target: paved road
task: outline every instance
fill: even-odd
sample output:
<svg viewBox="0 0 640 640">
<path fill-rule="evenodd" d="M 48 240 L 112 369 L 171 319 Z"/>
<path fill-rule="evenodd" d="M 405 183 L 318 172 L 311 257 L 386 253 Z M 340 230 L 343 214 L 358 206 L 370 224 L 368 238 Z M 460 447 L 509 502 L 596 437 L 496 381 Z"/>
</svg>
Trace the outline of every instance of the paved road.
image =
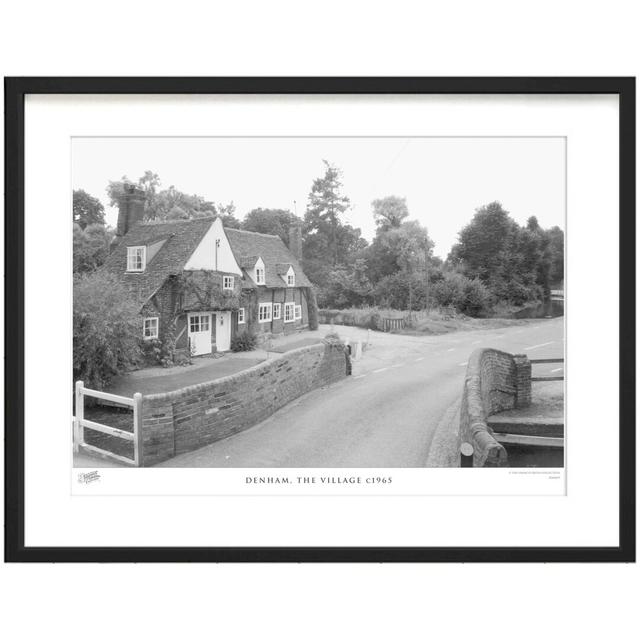
<svg viewBox="0 0 640 640">
<path fill-rule="evenodd" d="M 563 318 L 524 322 L 514 327 L 454 333 L 441 336 L 404 336 L 371 332 L 371 347 L 354 366 L 353 376 L 337 384 L 309 393 L 251 429 L 199 450 L 178 456 L 161 466 L 198 467 L 420 467 L 425 465 L 436 426 L 460 396 L 468 357 L 478 347 L 493 347 L 514 353 L 526 353 L 530 358 L 563 357 Z M 561 364 L 539 366 L 534 372 L 558 375 Z M 336 327 L 343 336 L 367 335 L 365 331 L 349 327 Z"/>
</svg>

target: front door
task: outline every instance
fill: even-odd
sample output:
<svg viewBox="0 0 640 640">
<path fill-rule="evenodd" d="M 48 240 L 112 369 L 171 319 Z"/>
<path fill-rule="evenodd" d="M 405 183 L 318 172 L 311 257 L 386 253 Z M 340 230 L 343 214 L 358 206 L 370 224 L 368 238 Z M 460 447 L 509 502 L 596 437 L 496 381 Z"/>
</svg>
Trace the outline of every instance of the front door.
<svg viewBox="0 0 640 640">
<path fill-rule="evenodd" d="M 218 312 L 214 315 L 216 323 L 216 345 L 217 351 L 226 351 L 230 350 L 231 334 L 231 327 L 232 321 L 231 316 L 231 312 Z"/>
<path fill-rule="evenodd" d="M 211 326 L 211 313 L 194 313 L 189 315 L 189 336 L 192 355 L 200 355 L 212 353 Z"/>
</svg>

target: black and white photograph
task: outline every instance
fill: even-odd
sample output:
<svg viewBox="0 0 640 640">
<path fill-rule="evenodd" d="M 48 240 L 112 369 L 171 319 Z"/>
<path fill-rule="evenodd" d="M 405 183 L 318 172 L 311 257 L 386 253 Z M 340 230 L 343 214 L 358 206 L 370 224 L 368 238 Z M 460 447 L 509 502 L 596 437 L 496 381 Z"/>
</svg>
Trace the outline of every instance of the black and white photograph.
<svg viewBox="0 0 640 640">
<path fill-rule="evenodd" d="M 7 379 L 8 431 L 12 545 L 18 557 L 230 561 L 482 561 L 628 558 L 632 505 L 628 481 L 633 466 L 631 370 L 633 336 L 624 321 L 634 314 L 628 279 L 634 254 L 632 222 L 631 84 L 624 79 L 411 79 L 223 79 L 178 81 L 144 79 L 14 80 L 9 173 L 10 238 L 9 279 L 7 334 L 16 338 Z"/>
<path fill-rule="evenodd" d="M 94 469 L 133 467 L 370 469 L 357 481 L 391 482 L 385 469 L 483 467 L 562 469 L 565 465 L 565 288 L 566 140 L 563 136 L 397 137 L 75 137 L 71 144 L 73 283 L 73 464 L 79 483 L 90 483 Z M 265 482 L 260 474 L 247 482 Z"/>
</svg>

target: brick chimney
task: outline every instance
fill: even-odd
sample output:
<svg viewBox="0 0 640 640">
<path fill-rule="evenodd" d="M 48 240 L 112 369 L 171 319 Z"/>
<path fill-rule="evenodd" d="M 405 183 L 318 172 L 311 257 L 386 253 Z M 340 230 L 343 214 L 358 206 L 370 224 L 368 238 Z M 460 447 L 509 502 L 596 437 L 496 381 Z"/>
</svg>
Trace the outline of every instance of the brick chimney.
<svg viewBox="0 0 640 640">
<path fill-rule="evenodd" d="M 145 193 L 142 189 L 132 184 L 125 183 L 123 195 L 119 199 L 119 210 L 116 233 L 118 239 L 125 235 L 132 228 L 143 220 L 144 215 Z"/>
<path fill-rule="evenodd" d="M 300 220 L 294 220 L 289 227 L 289 249 L 298 261 L 302 260 L 302 226 Z"/>
</svg>

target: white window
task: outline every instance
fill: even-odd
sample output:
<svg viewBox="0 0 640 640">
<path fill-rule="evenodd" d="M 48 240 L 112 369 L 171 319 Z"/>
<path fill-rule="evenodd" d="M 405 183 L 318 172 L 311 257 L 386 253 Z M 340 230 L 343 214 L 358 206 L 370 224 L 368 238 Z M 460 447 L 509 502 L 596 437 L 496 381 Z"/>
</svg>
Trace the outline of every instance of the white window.
<svg viewBox="0 0 640 640">
<path fill-rule="evenodd" d="M 145 340 L 158 339 L 159 321 L 158 317 L 149 317 L 144 319 L 144 323 L 143 336 Z"/>
<path fill-rule="evenodd" d="M 209 332 L 209 325 L 210 317 L 207 313 L 202 315 L 194 315 L 189 317 L 190 325 L 189 329 L 190 333 Z"/>
<path fill-rule="evenodd" d="M 281 319 L 281 303 L 274 303 L 273 306 L 273 320 L 277 320 Z"/>
<path fill-rule="evenodd" d="M 145 270 L 146 262 L 146 246 L 133 246 L 131 247 L 127 247 L 127 271 L 136 272 L 141 272 Z"/>
<path fill-rule="evenodd" d="M 233 290 L 234 286 L 234 277 L 232 276 L 223 276 L 223 290 Z"/>
<path fill-rule="evenodd" d="M 244 324 L 245 322 L 245 309 L 243 308 L 239 308 L 238 311 L 238 324 Z"/>
<path fill-rule="evenodd" d="M 289 273 L 287 276 L 287 286 L 291 287 L 295 286 L 295 274 L 293 273 Z"/>
<path fill-rule="evenodd" d="M 295 305 L 295 320 L 298 320 L 302 318 L 302 310 L 301 305 Z"/>
<path fill-rule="evenodd" d="M 272 303 L 260 303 L 259 308 L 259 322 L 267 322 L 271 321 L 272 317 Z"/>
<path fill-rule="evenodd" d="M 264 268 L 260 267 L 256 267 L 256 283 L 259 284 L 265 284 L 265 273 Z"/>
<path fill-rule="evenodd" d="M 284 304 L 284 321 L 285 323 L 294 321 L 294 313 L 295 303 L 292 302 Z"/>
</svg>

